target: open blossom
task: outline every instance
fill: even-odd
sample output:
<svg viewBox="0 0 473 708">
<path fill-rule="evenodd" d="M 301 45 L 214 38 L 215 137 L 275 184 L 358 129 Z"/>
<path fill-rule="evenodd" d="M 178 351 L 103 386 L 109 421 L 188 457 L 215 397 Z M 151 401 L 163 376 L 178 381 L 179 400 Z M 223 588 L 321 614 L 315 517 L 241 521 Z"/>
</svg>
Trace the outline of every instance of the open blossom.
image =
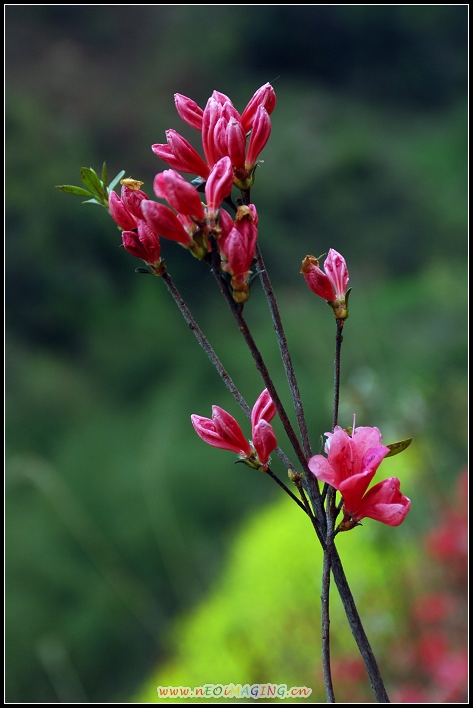
<svg viewBox="0 0 473 708">
<path fill-rule="evenodd" d="M 348 271 L 345 260 L 336 250 L 330 249 L 324 263 L 324 271 L 320 268 L 318 259 L 310 255 L 306 256 L 303 262 L 301 271 L 310 289 L 329 303 L 333 310 L 336 317 L 340 319 L 345 319 L 348 317 L 347 290 L 349 279 Z"/>
<path fill-rule="evenodd" d="M 193 414 L 191 420 L 195 430 L 201 439 L 213 446 L 235 452 L 249 466 L 264 471 L 268 469 L 270 455 L 277 446 L 277 440 L 269 421 L 275 416 L 276 409 L 266 388 L 254 405 L 251 418 L 252 422 L 252 441 L 247 441 L 236 419 L 218 406 L 212 406 L 212 420 Z"/>
<path fill-rule="evenodd" d="M 367 490 L 381 462 L 390 450 L 387 446 L 382 445 L 381 433 L 377 428 L 363 427 L 355 428 L 350 435 L 338 425 L 333 433 L 325 433 L 328 439 L 325 448 L 329 456 L 315 455 L 310 459 L 308 465 L 310 470 L 318 479 L 331 485 L 341 493 L 343 500 L 345 517 L 340 526 L 340 530 L 347 530 L 366 517 L 375 519 L 391 526 L 397 526 L 404 520 L 410 508 L 410 500 L 400 493 L 400 484 L 398 478 L 390 478 L 377 484 L 368 491 Z"/>
</svg>

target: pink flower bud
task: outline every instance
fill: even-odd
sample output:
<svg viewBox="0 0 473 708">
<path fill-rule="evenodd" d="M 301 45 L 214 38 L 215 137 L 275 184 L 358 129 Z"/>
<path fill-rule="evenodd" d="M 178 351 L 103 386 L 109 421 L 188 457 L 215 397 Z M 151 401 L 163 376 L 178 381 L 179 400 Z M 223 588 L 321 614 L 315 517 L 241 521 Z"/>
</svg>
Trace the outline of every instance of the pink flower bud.
<svg viewBox="0 0 473 708">
<path fill-rule="evenodd" d="M 236 120 L 235 118 L 231 118 L 228 122 L 226 130 L 226 139 L 228 154 L 231 160 L 233 167 L 237 170 L 245 170 L 245 164 L 246 140 L 246 135 L 240 121 Z"/>
<path fill-rule="evenodd" d="M 250 457 L 253 451 L 249 443 L 245 438 L 243 433 L 237 421 L 227 412 L 217 406 L 212 406 L 212 420 L 193 414 L 191 418 L 192 423 L 196 432 L 206 443 L 219 448 L 232 451 L 243 457 Z"/>
<path fill-rule="evenodd" d="M 270 136 L 271 130 L 271 123 L 268 112 L 266 110 L 263 106 L 258 106 L 253 123 L 245 164 L 246 169 L 251 170 L 255 165 L 259 155 L 265 146 Z"/>
<path fill-rule="evenodd" d="M 122 231 L 122 241 L 123 245 L 127 251 L 136 257 L 140 258 L 150 265 L 156 265 L 160 260 L 160 243 L 159 238 L 152 229 L 150 229 L 144 221 L 140 220 L 138 224 L 138 233 L 134 231 Z"/>
<path fill-rule="evenodd" d="M 130 213 L 116 193 L 112 190 L 109 195 L 109 207 L 110 213 L 115 222 L 124 230 L 130 230 L 136 228 L 137 224 L 137 219 Z"/>
<path fill-rule="evenodd" d="M 159 144 L 153 145 L 152 150 L 162 159 L 170 164 L 170 166 L 180 171 L 198 175 L 207 180 L 209 169 L 198 153 L 183 136 L 173 130 L 167 130 L 166 134 L 168 146 Z M 171 161 L 169 158 L 170 154 L 172 157 Z"/>
<path fill-rule="evenodd" d="M 347 288 L 349 276 L 345 260 L 340 254 L 333 249 L 330 249 L 324 264 L 325 273 L 320 269 L 318 260 L 313 256 L 306 256 L 302 264 L 301 272 L 304 276 L 309 288 L 315 293 L 330 303 L 334 311 L 335 316 L 340 319 L 346 319 L 348 316 L 347 293 Z"/>
<path fill-rule="evenodd" d="M 224 253 L 227 259 L 230 270 L 234 276 L 245 275 L 247 274 L 254 258 L 257 238 L 258 234 L 257 228 L 253 222 L 247 220 L 236 222 L 234 227 L 229 234 L 224 243 Z"/>
<path fill-rule="evenodd" d="M 223 106 L 227 102 L 233 105 L 231 99 L 225 94 L 216 90 L 215 89 L 212 93 L 211 99 Z"/>
<path fill-rule="evenodd" d="M 276 95 L 272 86 L 268 82 L 256 91 L 252 98 L 247 105 L 241 116 L 241 122 L 246 133 L 253 127 L 253 122 L 258 107 L 262 105 L 270 116 L 276 104 Z"/>
<path fill-rule="evenodd" d="M 215 146 L 215 141 L 214 130 L 218 120 L 221 116 L 222 104 L 211 97 L 208 101 L 203 113 L 202 132 L 202 139 L 204 154 L 209 168 L 212 168 L 219 158 L 215 156 L 219 153 L 217 152 Z"/>
<path fill-rule="evenodd" d="M 200 131 L 202 130 L 202 121 L 203 111 L 196 103 L 196 102 L 178 93 L 174 95 L 175 104 L 179 115 L 186 123 Z"/>
<path fill-rule="evenodd" d="M 227 156 L 220 159 L 214 166 L 209 176 L 205 185 L 205 192 L 208 214 L 208 218 L 212 219 L 216 217 L 216 213 L 224 199 L 230 195 L 233 183 L 233 172 L 230 158 Z"/>
<path fill-rule="evenodd" d="M 265 467 L 268 463 L 270 454 L 273 452 L 277 445 L 277 440 L 272 427 L 266 420 L 262 419 L 254 428 L 252 434 L 252 442 L 258 457 L 259 462 Z"/>
<path fill-rule="evenodd" d="M 141 208 L 143 217 L 150 228 L 156 233 L 163 237 L 180 243 L 187 248 L 193 245 L 193 241 L 176 215 L 171 209 L 164 205 L 150 200 L 142 202 Z"/>
<path fill-rule="evenodd" d="M 121 189 L 121 198 L 123 203 L 126 208 L 135 218 L 140 219 L 142 218 L 141 211 L 141 201 L 149 199 L 148 195 L 143 191 L 139 189 L 131 189 L 124 185 Z"/>
<path fill-rule="evenodd" d="M 324 262 L 324 269 L 327 275 L 331 280 L 335 294 L 335 300 L 345 297 L 349 280 L 349 275 L 345 259 L 338 252 L 331 248 Z"/>
<path fill-rule="evenodd" d="M 215 126 L 214 131 L 213 151 L 214 159 L 220 159 L 223 157 L 228 155 L 227 140 L 227 128 L 228 122 L 222 115 L 218 120 Z"/>
<path fill-rule="evenodd" d="M 273 419 L 276 414 L 276 408 L 267 389 L 265 389 L 260 395 L 253 407 L 251 417 L 252 429 L 262 420 L 269 422 Z"/>
<path fill-rule="evenodd" d="M 185 215 L 192 216 L 200 220 L 204 220 L 205 216 L 203 207 L 200 196 L 195 187 L 188 182 L 177 172 L 173 170 L 167 170 L 156 175 L 154 181 L 153 185 L 156 196 L 167 200 L 172 207 L 178 212 Z"/>
</svg>

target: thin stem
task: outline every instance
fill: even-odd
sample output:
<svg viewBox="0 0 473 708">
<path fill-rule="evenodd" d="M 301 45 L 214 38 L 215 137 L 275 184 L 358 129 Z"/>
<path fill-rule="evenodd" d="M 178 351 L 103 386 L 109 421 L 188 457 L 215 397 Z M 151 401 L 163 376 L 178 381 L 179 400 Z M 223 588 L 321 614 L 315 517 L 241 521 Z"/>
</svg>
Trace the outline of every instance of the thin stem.
<svg viewBox="0 0 473 708">
<path fill-rule="evenodd" d="M 288 346 L 286 337 L 277 303 L 272 285 L 264 263 L 260 247 L 256 246 L 256 261 L 260 279 L 270 310 L 274 328 L 276 332 L 279 347 L 288 382 L 291 392 L 304 452 L 307 459 L 311 457 L 311 447 L 303 407 L 294 369 Z"/>
<path fill-rule="evenodd" d="M 341 347 L 343 340 L 342 332 L 345 320 L 337 318 L 336 350 L 335 353 L 334 378 L 334 407 L 332 431 L 333 432 L 335 427 L 338 423 L 339 400 L 340 388 L 340 363 Z"/>
<path fill-rule="evenodd" d="M 331 559 L 332 573 L 352 632 L 366 667 L 372 689 L 378 702 L 383 703 L 390 703 L 377 663 L 357 610 L 354 599 L 347 581 L 339 555 L 334 544 L 331 550 Z"/>
<path fill-rule="evenodd" d="M 332 562 L 332 555 L 334 548 L 334 526 L 337 513 L 335 506 L 335 489 L 331 486 L 325 484 L 323 496 L 326 500 L 326 549 L 324 553 L 323 564 L 321 606 L 322 638 L 322 663 L 324 683 L 327 698 L 327 702 L 335 702 L 331 672 L 330 639 L 330 613 L 329 608 L 330 574 Z M 334 368 L 334 407 L 332 433 L 338 422 L 339 396 L 340 386 L 340 364 L 342 337 L 343 320 L 337 318 L 337 327 Z"/>
<path fill-rule="evenodd" d="M 192 315 L 167 270 L 161 277 L 187 323 L 197 339 L 199 343 L 216 369 L 225 384 L 237 402 L 249 418 L 251 415 L 251 410 L 242 396 L 231 378 L 221 363 L 218 357 Z"/>
<path fill-rule="evenodd" d="M 220 257 L 217 245 L 214 238 L 210 237 L 213 255 L 212 264 L 212 270 L 220 289 L 228 304 L 251 353 L 255 362 L 256 366 L 271 397 L 275 405 L 281 421 L 293 448 L 304 470 L 307 470 L 307 462 L 303 451 L 274 385 L 262 356 L 254 340 L 243 316 L 241 310 L 241 306 L 234 301 L 222 276 L 220 266 Z"/>
<path fill-rule="evenodd" d="M 331 564 L 331 553 L 328 546 L 324 552 L 323 561 L 322 586 L 321 603 L 321 616 L 322 624 L 321 628 L 322 648 L 322 663 L 324 686 L 328 703 L 336 703 L 335 698 L 331 673 L 330 656 L 330 624 L 329 601 L 330 578 Z"/>
<path fill-rule="evenodd" d="M 202 347 L 224 382 L 230 392 L 249 419 L 251 416 L 251 410 L 229 375 L 223 366 L 218 357 L 192 315 L 170 275 L 167 270 L 161 277 L 183 316 L 189 327 Z M 295 471 L 295 467 L 279 446 L 275 449 L 276 455 L 280 458 L 286 469 L 290 468 Z"/>
</svg>

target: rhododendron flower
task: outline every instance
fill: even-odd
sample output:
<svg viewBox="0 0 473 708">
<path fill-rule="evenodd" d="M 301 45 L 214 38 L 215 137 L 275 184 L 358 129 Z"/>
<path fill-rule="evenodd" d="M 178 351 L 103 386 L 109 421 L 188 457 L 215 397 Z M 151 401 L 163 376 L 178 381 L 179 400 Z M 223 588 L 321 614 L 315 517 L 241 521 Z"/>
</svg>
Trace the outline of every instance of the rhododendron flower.
<svg viewBox="0 0 473 708">
<path fill-rule="evenodd" d="M 122 231 L 122 243 L 125 249 L 134 256 L 142 259 L 156 271 L 159 270 L 160 262 L 160 241 L 159 237 L 153 229 L 149 227 L 145 221 L 139 219 L 137 231 Z"/>
<path fill-rule="evenodd" d="M 212 406 L 212 419 L 205 418 L 194 414 L 191 417 L 192 424 L 199 437 L 212 446 L 232 451 L 238 454 L 241 460 L 251 467 L 263 471 L 267 471 L 269 463 L 269 457 L 278 444 L 272 427 L 269 422 L 275 415 L 276 409 L 266 388 L 259 397 L 254 406 L 251 417 L 252 425 L 252 442 L 247 441 L 238 423 L 229 413 L 217 406 Z"/>
<path fill-rule="evenodd" d="M 357 524 L 362 518 L 369 517 L 395 527 L 402 522 L 410 509 L 410 500 L 400 493 L 400 484 L 398 478 L 390 478 L 376 485 L 367 492 L 368 487 L 374 476 L 381 462 L 391 450 L 382 444 L 381 433 L 377 428 L 364 427 L 354 428 L 351 435 L 337 425 L 333 433 L 325 433 L 328 439 L 325 448 L 329 456 L 315 455 L 310 459 L 308 465 L 310 470 L 318 479 L 331 485 L 342 494 L 345 517 L 339 526 L 340 530 L 347 530 Z"/>
<path fill-rule="evenodd" d="M 303 262 L 301 271 L 310 289 L 329 303 L 338 319 L 346 319 L 348 316 L 348 298 L 347 287 L 349 280 L 349 275 L 345 260 L 336 250 L 330 249 L 324 263 L 324 268 L 325 272 L 320 268 L 318 259 L 311 255 L 306 256 Z"/>
</svg>

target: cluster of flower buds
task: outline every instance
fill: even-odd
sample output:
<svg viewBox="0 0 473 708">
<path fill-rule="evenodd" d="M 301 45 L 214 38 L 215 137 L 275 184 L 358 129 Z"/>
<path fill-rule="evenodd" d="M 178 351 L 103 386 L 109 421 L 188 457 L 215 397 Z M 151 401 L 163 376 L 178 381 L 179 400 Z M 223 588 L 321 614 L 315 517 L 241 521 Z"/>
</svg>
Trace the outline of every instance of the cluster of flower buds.
<svg viewBox="0 0 473 708">
<path fill-rule="evenodd" d="M 269 115 L 275 107 L 276 97 L 273 89 L 268 82 L 256 92 L 240 116 L 229 98 L 221 92 L 214 91 L 204 111 L 192 100 L 180 94 L 175 95 L 176 106 L 179 114 L 188 124 L 201 131 L 205 161 L 184 137 L 172 129 L 167 131 L 167 144 L 152 145 L 153 151 L 170 165 L 170 169 L 156 175 L 153 186 L 156 196 L 167 201 L 168 206 L 151 200 L 140 188 L 143 183 L 130 179 L 122 180 L 121 198 L 112 190 L 109 200 L 110 213 L 118 225 L 123 229 L 122 242 L 127 251 L 144 260 L 155 275 L 162 275 L 165 269 L 164 263 L 160 257 L 160 236 L 176 241 L 201 260 L 212 250 L 212 238 L 217 243 L 223 269 L 230 277 L 230 286 L 234 300 L 242 304 L 249 298 L 250 267 L 254 259 L 258 232 L 258 216 L 254 204 L 239 206 L 234 219 L 221 206 L 225 199 L 230 198 L 233 185 L 248 192 L 252 184 L 258 156 L 269 138 L 271 127 Z M 199 188 L 182 177 L 178 171 L 194 174 L 202 179 Z M 205 204 L 201 200 L 201 189 L 205 193 Z M 247 133 L 251 136 L 247 145 Z"/>
<path fill-rule="evenodd" d="M 166 131 L 167 144 L 154 144 L 151 149 L 162 159 L 175 169 L 197 175 L 206 181 L 213 166 L 223 157 L 229 157 L 232 165 L 235 185 L 242 190 L 249 190 L 253 184 L 255 168 L 260 154 L 268 141 L 271 131 L 271 122 L 269 117 L 276 104 L 276 95 L 271 85 L 267 83 L 258 89 L 240 116 L 229 97 L 218 91 L 214 91 L 208 100 L 205 109 L 200 108 L 195 101 L 180 94 L 175 94 L 175 104 L 180 117 L 188 124 L 202 133 L 202 145 L 205 162 L 187 140 L 174 130 Z M 247 144 L 247 133 L 251 135 Z"/>
<path fill-rule="evenodd" d="M 270 422 L 276 414 L 276 408 L 266 388 L 256 401 L 251 413 L 252 437 L 251 442 L 246 439 L 237 421 L 229 413 L 217 406 L 212 406 L 212 418 L 210 419 L 196 415 L 190 417 L 195 430 L 202 440 L 215 447 L 235 452 L 243 462 L 254 469 L 258 469 L 264 472 L 268 470 L 270 462 L 270 455 L 277 446 L 277 440 Z"/>
<path fill-rule="evenodd" d="M 320 268 L 318 259 L 313 256 L 309 255 L 303 260 L 301 272 L 304 276 L 309 288 L 316 294 L 326 300 L 333 310 L 334 314 L 337 319 L 344 320 L 348 317 L 348 298 L 350 289 L 347 291 L 349 276 L 345 260 L 336 250 L 330 249 L 324 263 L 324 268 L 325 272 Z"/>
<path fill-rule="evenodd" d="M 381 462 L 390 452 L 390 447 L 383 445 L 380 431 L 375 427 L 354 427 L 350 435 L 337 425 L 333 433 L 326 433 L 327 439 L 325 450 L 328 456 L 316 455 L 310 459 L 308 465 L 311 472 L 320 480 L 332 486 L 342 494 L 344 517 L 338 528 L 342 532 L 354 527 L 365 517 L 372 518 L 391 526 L 397 526 L 403 522 L 410 508 L 411 503 L 409 499 L 400 493 L 400 481 L 394 477 L 384 480 L 367 490 Z"/>
</svg>

